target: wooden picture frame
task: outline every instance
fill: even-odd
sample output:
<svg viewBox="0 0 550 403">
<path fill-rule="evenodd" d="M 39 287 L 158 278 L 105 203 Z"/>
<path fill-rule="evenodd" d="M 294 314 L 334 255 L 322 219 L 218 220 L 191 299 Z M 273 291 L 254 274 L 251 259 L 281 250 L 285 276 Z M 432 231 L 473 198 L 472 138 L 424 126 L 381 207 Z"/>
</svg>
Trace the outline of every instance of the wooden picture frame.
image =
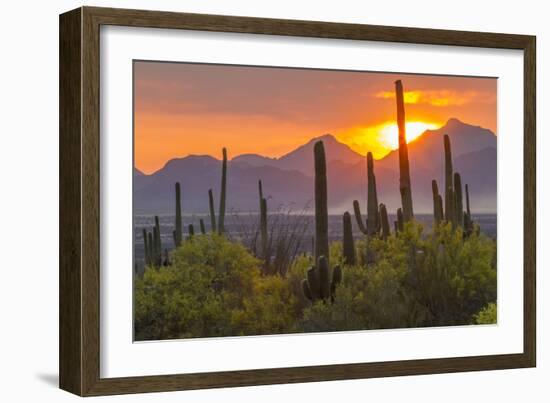
<svg viewBox="0 0 550 403">
<path fill-rule="evenodd" d="M 60 388 L 78 395 L 86 396 L 287 383 L 320 381 L 532 367 L 536 365 L 536 310 L 535 306 L 536 228 L 536 142 L 535 138 L 536 88 L 536 45 L 534 36 L 364 25 L 241 17 L 87 7 L 82 7 L 60 15 L 60 337 Z M 498 355 L 282 368 L 115 378 L 100 378 L 99 251 L 100 240 L 99 211 L 100 195 L 99 98 L 99 37 L 101 25 L 112 25 L 259 34 L 426 44 L 522 50 L 524 54 L 524 246 L 524 313 L 523 353 Z"/>
</svg>

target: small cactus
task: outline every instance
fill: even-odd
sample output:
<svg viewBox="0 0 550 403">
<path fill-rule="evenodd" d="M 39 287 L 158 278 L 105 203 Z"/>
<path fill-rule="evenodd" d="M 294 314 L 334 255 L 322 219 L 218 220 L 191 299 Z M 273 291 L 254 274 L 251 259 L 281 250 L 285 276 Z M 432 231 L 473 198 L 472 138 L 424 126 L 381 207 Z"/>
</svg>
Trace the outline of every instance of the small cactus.
<svg viewBox="0 0 550 403">
<path fill-rule="evenodd" d="M 437 182 L 436 180 L 432 180 L 432 188 L 433 204 L 434 218 L 434 222 L 435 226 L 438 226 L 443 220 L 443 213 L 442 208 L 441 197 L 439 194 Z"/>
<path fill-rule="evenodd" d="M 463 211 L 463 199 L 462 192 L 461 177 L 459 173 L 455 171 L 454 176 L 454 186 L 455 206 L 455 210 L 457 226 L 463 229 L 464 228 Z"/>
<path fill-rule="evenodd" d="M 380 213 L 381 231 L 381 236 L 383 240 L 386 240 L 390 235 L 390 227 L 388 219 L 387 210 L 385 205 L 384 204 L 380 204 L 379 209 Z"/>
<path fill-rule="evenodd" d="M 211 224 L 211 232 L 216 232 L 217 227 L 216 222 L 216 218 L 214 206 L 214 201 L 212 189 L 209 189 L 208 193 L 209 197 L 209 205 Z"/>
<path fill-rule="evenodd" d="M 348 212 L 345 212 L 343 216 L 343 252 L 344 264 L 349 265 L 353 265 L 356 263 L 355 248 L 353 235 L 352 231 L 351 216 Z"/>
<path fill-rule="evenodd" d="M 371 152 L 368 152 L 367 157 L 367 173 L 368 183 L 367 206 L 367 232 L 369 236 L 373 236 L 377 233 L 379 225 L 379 219 L 378 202 L 376 185 L 376 181 L 374 171 L 374 167 L 373 156 Z"/>
<path fill-rule="evenodd" d="M 330 299 L 332 302 L 337 285 L 342 281 L 342 272 L 340 266 L 336 266 L 334 267 L 331 279 L 328 261 L 325 256 L 320 256 L 317 261 L 317 266 L 313 266 L 309 268 L 306 274 L 306 278 L 302 282 L 302 289 L 305 297 L 312 302 L 319 300 L 325 302 Z"/>
<path fill-rule="evenodd" d="M 200 229 L 202 235 L 206 234 L 206 231 L 204 221 L 203 219 L 199 219 Z"/>
</svg>

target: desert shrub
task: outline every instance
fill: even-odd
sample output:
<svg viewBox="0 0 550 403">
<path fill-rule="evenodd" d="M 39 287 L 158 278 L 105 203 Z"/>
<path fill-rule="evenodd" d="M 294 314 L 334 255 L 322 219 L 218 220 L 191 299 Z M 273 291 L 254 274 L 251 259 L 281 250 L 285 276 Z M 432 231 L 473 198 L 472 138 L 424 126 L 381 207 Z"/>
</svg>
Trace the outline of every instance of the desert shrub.
<svg viewBox="0 0 550 403">
<path fill-rule="evenodd" d="M 475 324 L 497 324 L 497 307 L 496 303 L 489 303 L 488 305 L 481 309 L 478 313 L 474 315 L 473 322 Z"/>
<path fill-rule="evenodd" d="M 324 331 L 458 325 L 470 323 L 473 315 L 486 305 L 496 300 L 496 243 L 482 234 L 473 234 L 465 239 L 461 230 L 453 230 L 450 225 L 442 225 L 427 234 L 421 224 L 411 221 L 398 236 L 392 235 L 385 241 L 374 238 L 357 242 L 358 264 L 352 267 L 344 267 L 342 283 L 337 287 L 334 303 L 317 302 L 305 308 L 301 324 L 304 331 Z M 368 249 L 375 258 L 375 263 L 367 265 L 365 261 Z"/>
<path fill-rule="evenodd" d="M 238 334 L 231 321 L 231 310 L 242 309 L 244 297 L 252 294 L 260 279 L 259 262 L 241 244 L 232 242 L 219 235 L 199 235 L 184 243 L 171 253 L 171 265 L 158 269 L 147 267 L 143 276 L 135 282 L 135 329 L 136 339 L 164 339 L 190 337 L 211 337 Z"/>
</svg>

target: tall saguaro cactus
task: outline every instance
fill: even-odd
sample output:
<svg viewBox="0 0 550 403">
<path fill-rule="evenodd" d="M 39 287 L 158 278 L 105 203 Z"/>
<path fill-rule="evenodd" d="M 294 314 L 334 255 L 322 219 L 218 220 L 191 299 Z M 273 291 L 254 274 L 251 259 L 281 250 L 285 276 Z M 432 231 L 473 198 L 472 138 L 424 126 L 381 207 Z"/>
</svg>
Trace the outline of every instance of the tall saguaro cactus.
<svg viewBox="0 0 550 403">
<path fill-rule="evenodd" d="M 326 162 L 324 146 L 322 141 L 317 141 L 314 146 L 314 163 L 315 177 L 314 182 L 315 204 L 315 258 L 316 262 L 322 256 L 329 257 L 328 225 L 328 212 L 327 189 L 327 185 Z"/>
<path fill-rule="evenodd" d="M 227 168 L 227 151 L 225 146 L 222 151 L 223 156 L 222 167 L 221 189 L 220 198 L 219 211 L 218 226 L 218 230 L 219 234 L 225 233 L 225 218 L 226 196 L 226 190 Z"/>
<path fill-rule="evenodd" d="M 180 183 L 176 181 L 175 188 L 176 199 L 175 214 L 175 231 L 174 238 L 175 246 L 178 247 L 181 245 L 182 239 L 182 227 L 181 204 L 181 194 Z"/>
<path fill-rule="evenodd" d="M 214 202 L 212 189 L 209 189 L 208 193 L 209 197 L 209 206 L 211 225 L 211 232 L 216 232 L 217 228 L 215 211 L 214 206 Z"/>
<path fill-rule="evenodd" d="M 343 252 L 344 264 L 349 265 L 354 265 L 356 262 L 355 248 L 352 230 L 351 215 L 346 211 L 343 216 Z"/>
<path fill-rule="evenodd" d="M 149 248 L 148 241 L 148 237 L 147 232 L 145 228 L 142 229 L 142 234 L 144 242 L 144 261 L 146 266 L 151 264 L 150 263 Z"/>
<path fill-rule="evenodd" d="M 374 167 L 373 156 L 371 152 L 368 152 L 367 157 L 367 177 L 368 183 L 367 206 L 367 231 L 369 236 L 373 236 L 378 230 L 379 226 L 379 219 L 378 202 L 376 185 L 376 181 L 374 171 Z"/>
<path fill-rule="evenodd" d="M 399 158 L 400 180 L 400 192 L 402 201 L 403 217 L 404 222 L 410 221 L 414 216 L 413 210 L 412 195 L 408 154 L 408 148 L 406 139 L 405 116 L 403 92 L 402 81 L 398 79 L 395 83 L 397 110 L 397 119 L 399 138 Z"/>
<path fill-rule="evenodd" d="M 448 222 L 453 222 L 456 215 L 454 211 L 454 200 L 453 173 L 452 154 L 450 141 L 449 137 L 446 133 L 444 136 L 445 170 L 445 220 Z"/>
</svg>

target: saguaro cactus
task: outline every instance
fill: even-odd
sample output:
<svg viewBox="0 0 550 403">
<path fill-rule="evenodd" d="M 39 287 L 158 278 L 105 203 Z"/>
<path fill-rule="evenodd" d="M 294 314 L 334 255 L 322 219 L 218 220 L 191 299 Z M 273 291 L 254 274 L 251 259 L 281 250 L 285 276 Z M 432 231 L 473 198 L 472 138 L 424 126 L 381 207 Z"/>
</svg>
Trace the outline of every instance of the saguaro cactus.
<svg viewBox="0 0 550 403">
<path fill-rule="evenodd" d="M 322 256 L 329 256 L 328 223 L 327 179 L 326 170 L 326 162 L 323 141 L 317 141 L 314 146 L 314 157 L 315 179 L 314 185 L 315 201 L 315 259 L 318 260 Z"/>
<path fill-rule="evenodd" d="M 356 262 L 355 248 L 353 235 L 352 231 L 351 216 L 349 212 L 345 212 L 343 216 L 343 252 L 344 264 L 349 265 L 354 265 Z"/>
<path fill-rule="evenodd" d="M 325 256 L 320 256 L 317 260 L 317 266 L 313 266 L 309 268 L 306 275 L 306 279 L 302 280 L 302 289 L 306 298 L 313 302 L 317 300 L 321 300 L 325 301 L 333 295 L 337 285 L 342 281 L 342 273 L 341 269 L 338 265 L 333 269 L 332 280 L 331 279 L 328 262 Z"/>
<path fill-rule="evenodd" d="M 217 228 L 216 222 L 216 218 L 214 206 L 214 202 L 212 189 L 209 189 L 208 193 L 209 197 L 209 208 L 210 212 L 211 228 L 211 232 L 216 232 Z"/>
<path fill-rule="evenodd" d="M 218 226 L 218 230 L 219 234 L 225 233 L 225 218 L 226 196 L 226 189 L 227 167 L 227 151 L 225 146 L 222 151 L 223 156 L 222 167 L 221 189 L 220 198 L 219 211 Z"/>
<path fill-rule="evenodd" d="M 456 223 L 460 228 L 464 228 L 463 213 L 463 199 L 462 192 L 461 177 L 459 173 L 455 171 L 454 176 L 454 187 L 455 205 Z"/>
<path fill-rule="evenodd" d="M 376 181 L 374 171 L 374 167 L 373 156 L 371 152 L 368 152 L 367 157 L 367 177 L 368 183 L 367 206 L 367 231 L 369 236 L 373 236 L 377 232 L 379 225 L 379 220 L 378 201 L 377 196 Z"/>
<path fill-rule="evenodd" d="M 456 217 L 456 213 L 454 212 L 453 179 L 453 173 L 452 156 L 451 145 L 449 137 L 446 133 L 444 136 L 445 170 L 445 220 L 448 222 L 454 222 L 453 217 Z"/>
<path fill-rule="evenodd" d="M 189 224 L 188 227 L 189 239 L 191 239 L 194 235 L 194 228 L 193 224 Z"/>
<path fill-rule="evenodd" d="M 142 234 L 144 242 L 144 259 L 145 265 L 149 265 L 150 264 L 150 260 L 148 252 L 149 252 L 148 239 L 147 232 L 145 228 L 142 229 Z"/>
<path fill-rule="evenodd" d="M 380 204 L 379 209 L 380 213 L 381 229 L 381 233 L 382 239 L 386 240 L 389 237 L 390 233 L 390 227 L 388 219 L 387 210 L 385 205 L 384 204 Z"/>
<path fill-rule="evenodd" d="M 403 93 L 403 89 L 401 80 L 397 80 L 395 83 L 397 110 L 397 119 L 399 138 L 399 158 L 400 180 L 400 192 L 402 201 L 403 217 L 404 222 L 410 221 L 414 216 L 413 210 L 412 195 L 408 154 L 408 148 L 406 139 L 405 116 Z"/>
<path fill-rule="evenodd" d="M 433 201 L 434 219 L 434 223 L 436 226 L 440 224 L 441 223 L 443 219 L 443 215 L 442 200 L 440 195 L 439 194 L 438 187 L 436 179 L 432 180 L 432 191 Z"/>
<path fill-rule="evenodd" d="M 175 246 L 177 247 L 181 245 L 182 237 L 182 227 L 181 204 L 181 200 L 180 183 L 176 181 L 175 188 L 176 199 L 175 214 L 175 237 L 174 235 Z"/>
</svg>

